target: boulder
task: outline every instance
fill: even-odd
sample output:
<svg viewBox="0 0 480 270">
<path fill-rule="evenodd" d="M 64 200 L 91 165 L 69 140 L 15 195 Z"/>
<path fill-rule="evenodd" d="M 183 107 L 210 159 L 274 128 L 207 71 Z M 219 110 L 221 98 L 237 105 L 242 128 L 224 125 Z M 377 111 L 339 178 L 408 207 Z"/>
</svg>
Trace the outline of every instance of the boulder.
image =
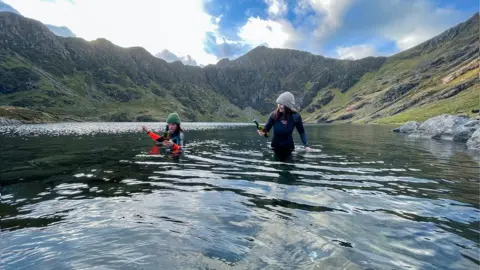
<svg viewBox="0 0 480 270">
<path fill-rule="evenodd" d="M 13 119 L 6 118 L 4 117 L 0 117 L 0 126 L 11 125 L 17 125 L 24 124 L 21 121 Z"/>
<path fill-rule="evenodd" d="M 448 140 L 453 140 L 455 130 L 457 130 L 468 122 L 469 122 L 469 118 L 444 114 L 431 118 L 422 123 L 415 131 L 408 136 L 415 137 L 428 138 Z"/>
<path fill-rule="evenodd" d="M 468 149 L 475 150 L 480 150 L 480 128 L 476 130 L 467 142 L 466 145 Z"/>
<path fill-rule="evenodd" d="M 453 133 L 453 139 L 454 141 L 467 142 L 474 133 L 474 132 L 480 128 L 480 121 L 478 120 L 472 120 L 461 126 L 454 128 Z"/>
<path fill-rule="evenodd" d="M 409 134 L 414 132 L 419 127 L 419 123 L 415 121 L 409 121 L 399 128 L 393 130 L 394 132 L 405 133 Z"/>
</svg>

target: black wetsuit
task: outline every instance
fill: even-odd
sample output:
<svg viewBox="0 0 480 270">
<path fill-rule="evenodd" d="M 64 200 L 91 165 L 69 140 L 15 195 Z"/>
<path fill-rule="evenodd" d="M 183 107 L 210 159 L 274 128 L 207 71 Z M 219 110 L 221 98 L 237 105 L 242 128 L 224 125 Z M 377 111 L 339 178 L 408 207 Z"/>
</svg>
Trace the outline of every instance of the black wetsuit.
<svg viewBox="0 0 480 270">
<path fill-rule="evenodd" d="M 273 112 L 270 116 L 265 126 L 264 125 L 265 129 L 268 133 L 273 126 L 273 136 L 271 146 L 276 155 L 281 159 L 287 159 L 291 158 L 291 154 L 295 148 L 292 134 L 295 128 L 296 128 L 299 133 L 304 146 L 308 146 L 307 139 L 300 114 L 294 112 L 294 113 L 289 114 L 288 119 L 284 119 L 283 113 L 279 113 L 278 118 L 276 121 L 273 118 Z"/>
</svg>

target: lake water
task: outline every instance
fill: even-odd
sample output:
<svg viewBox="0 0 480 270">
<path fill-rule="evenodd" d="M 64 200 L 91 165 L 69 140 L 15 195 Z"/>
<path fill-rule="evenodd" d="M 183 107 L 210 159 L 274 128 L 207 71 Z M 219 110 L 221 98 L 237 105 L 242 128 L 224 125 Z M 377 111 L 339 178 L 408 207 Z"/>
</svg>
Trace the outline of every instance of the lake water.
<svg viewBox="0 0 480 270">
<path fill-rule="evenodd" d="M 391 132 L 392 126 L 350 125 L 312 125 L 306 127 L 312 152 L 302 150 L 298 133 L 294 134 L 297 147 L 292 162 L 276 162 L 269 148 L 269 140 L 257 135 L 253 123 L 242 124 L 202 123 L 184 125 L 187 144 L 184 154 L 178 159 L 156 154 L 153 141 L 144 133 L 140 133 L 142 123 L 80 123 L 0 127 L 1 239 L 0 268 L 5 269 L 479 269 L 480 215 L 479 209 L 480 171 L 478 153 L 466 151 L 464 144 L 426 139 L 413 139 Z M 147 123 L 148 127 L 159 128 L 158 124 Z"/>
</svg>

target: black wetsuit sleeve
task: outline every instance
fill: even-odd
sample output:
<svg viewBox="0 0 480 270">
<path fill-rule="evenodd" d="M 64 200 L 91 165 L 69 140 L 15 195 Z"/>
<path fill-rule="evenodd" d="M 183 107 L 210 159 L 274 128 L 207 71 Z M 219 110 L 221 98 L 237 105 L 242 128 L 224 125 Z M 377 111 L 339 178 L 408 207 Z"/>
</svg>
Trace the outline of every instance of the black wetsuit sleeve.
<svg viewBox="0 0 480 270">
<path fill-rule="evenodd" d="M 271 114 L 270 115 L 267 121 L 267 122 L 264 127 L 267 132 L 269 132 L 272 127 L 274 122 L 273 119 L 273 113 Z"/>
<path fill-rule="evenodd" d="M 298 114 L 296 114 L 295 117 L 296 117 L 295 122 L 296 128 L 299 133 L 304 146 L 308 146 L 308 143 L 306 133 L 304 128 L 302 119 L 300 115 Z"/>
<path fill-rule="evenodd" d="M 182 131 L 179 136 L 178 145 L 182 147 L 184 146 L 184 134 Z"/>
</svg>

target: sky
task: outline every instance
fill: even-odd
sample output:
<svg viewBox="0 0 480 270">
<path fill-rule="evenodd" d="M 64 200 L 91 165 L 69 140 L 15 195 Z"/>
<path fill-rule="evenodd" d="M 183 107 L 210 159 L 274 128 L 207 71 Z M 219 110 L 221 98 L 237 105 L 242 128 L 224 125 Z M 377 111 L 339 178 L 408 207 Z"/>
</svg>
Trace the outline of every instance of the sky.
<svg viewBox="0 0 480 270">
<path fill-rule="evenodd" d="M 214 64 L 223 58 L 234 59 L 261 45 L 273 48 L 297 49 L 328 57 L 343 59 L 358 59 L 369 56 L 388 56 L 412 47 L 468 19 L 479 10 L 479 0 L 284 0 L 174 0 L 170 1 L 158 0 L 2 0 L 25 16 L 49 24 L 68 27 L 76 36 L 89 40 L 105 38 L 122 47 L 142 46 L 153 55 L 157 55 L 161 52 L 202 65 Z"/>
</svg>

